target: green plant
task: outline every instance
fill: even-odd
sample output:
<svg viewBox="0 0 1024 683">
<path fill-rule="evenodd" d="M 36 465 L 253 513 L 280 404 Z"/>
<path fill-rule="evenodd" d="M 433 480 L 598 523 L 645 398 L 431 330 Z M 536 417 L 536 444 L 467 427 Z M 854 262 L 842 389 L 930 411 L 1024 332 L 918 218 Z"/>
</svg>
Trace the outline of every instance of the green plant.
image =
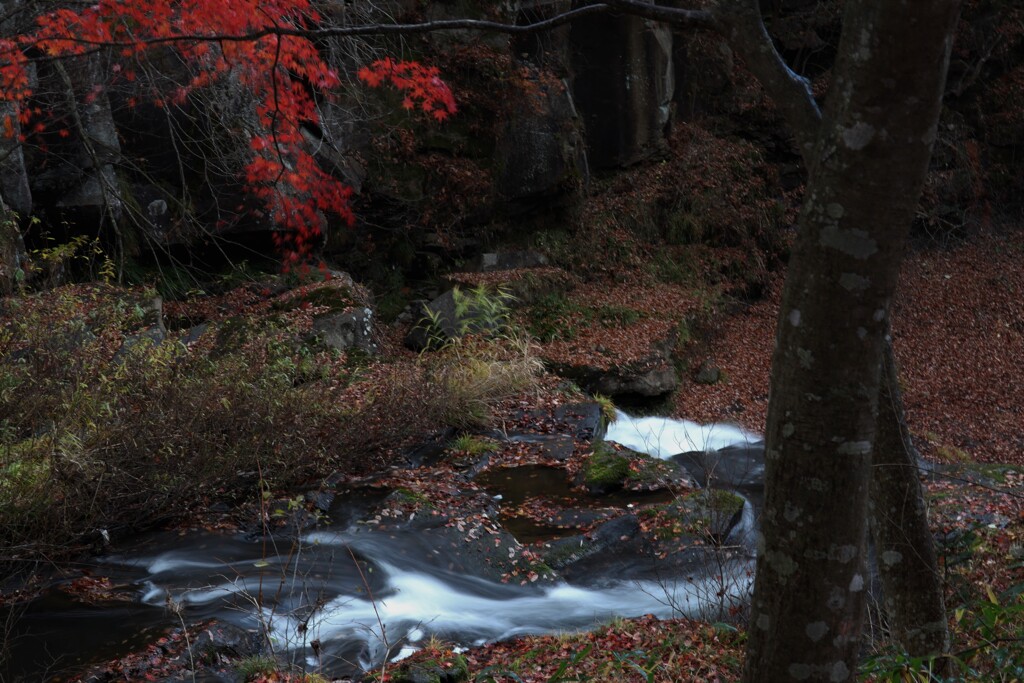
<svg viewBox="0 0 1024 683">
<path fill-rule="evenodd" d="M 495 451 L 497 447 L 496 442 L 490 439 L 470 434 L 462 434 L 451 442 L 449 448 L 453 450 L 474 456 L 478 456 L 486 453 Z"/>
<path fill-rule="evenodd" d="M 5 321 L 0 331 L 0 556 L 10 557 L 13 547 L 22 559 L 35 553 L 73 552 L 80 535 L 87 530 L 137 528 L 221 490 L 220 496 L 247 495 L 249 473 L 261 469 L 280 486 L 341 463 L 348 435 L 345 405 L 322 400 L 325 387 L 344 371 L 328 353 L 312 353 L 294 343 L 295 335 L 288 323 L 252 325 L 214 358 L 210 353 L 219 336 L 211 332 L 187 347 L 172 338 L 162 341 L 131 335 L 144 321 L 137 312 L 148 293 L 93 286 L 60 289 L 20 300 L 18 318 Z"/>
<path fill-rule="evenodd" d="M 464 290 L 457 286 L 452 289 L 453 307 L 452 319 L 448 319 L 441 311 L 427 309 L 420 324 L 426 331 L 427 341 L 424 349 L 435 350 L 442 349 L 468 335 L 479 335 L 490 338 L 500 338 L 514 335 L 510 307 L 515 297 L 502 287 L 492 290 L 483 285 L 468 290 Z"/>
<path fill-rule="evenodd" d="M 52 287 L 61 283 L 65 278 L 67 270 L 76 265 L 88 268 L 88 274 L 93 278 L 109 283 L 116 279 L 117 271 L 115 264 L 104 251 L 97 237 L 91 239 L 84 235 L 76 235 L 65 242 L 46 247 L 31 250 L 31 269 L 43 278 L 40 283 L 43 287 Z M 45 236 L 49 242 L 55 242 L 51 236 Z"/>
<path fill-rule="evenodd" d="M 594 393 L 591 398 L 600 408 L 601 416 L 608 424 L 614 423 L 617 419 L 616 407 L 612 399 L 599 393 Z"/>
<path fill-rule="evenodd" d="M 276 674 L 279 668 L 278 662 L 272 657 L 261 655 L 253 655 L 239 660 L 235 665 L 239 674 L 241 674 L 245 680 L 249 680 L 259 676 L 270 676 Z"/>
<path fill-rule="evenodd" d="M 483 284 L 467 291 L 456 287 L 453 291 L 456 317 L 458 321 L 458 331 L 460 336 L 482 330 L 492 335 L 505 335 L 511 330 L 511 306 L 515 298 L 506 289 L 499 287 L 492 291 Z"/>
<path fill-rule="evenodd" d="M 544 343 L 555 341 L 569 341 L 575 338 L 578 334 L 583 312 L 582 308 L 569 301 L 564 293 L 552 293 L 540 299 L 530 310 L 530 321 L 528 325 L 528 330 L 532 336 Z"/>
</svg>

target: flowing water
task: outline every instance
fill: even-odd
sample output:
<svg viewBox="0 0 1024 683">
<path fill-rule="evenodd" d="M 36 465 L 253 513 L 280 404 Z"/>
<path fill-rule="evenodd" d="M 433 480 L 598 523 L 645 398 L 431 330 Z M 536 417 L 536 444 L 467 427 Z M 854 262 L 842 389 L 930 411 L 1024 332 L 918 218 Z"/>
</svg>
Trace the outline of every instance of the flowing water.
<svg viewBox="0 0 1024 683">
<path fill-rule="evenodd" d="M 619 571 L 581 585 L 561 583 L 515 585 L 484 578 L 435 537 L 414 528 L 380 531 L 358 523 L 367 501 L 344 500 L 331 511 L 331 523 L 302 534 L 269 538 L 196 532 L 186 535 L 154 534 L 115 554 L 95 559 L 91 573 L 109 578 L 113 585 L 100 600 L 88 605 L 72 598 L 58 585 L 30 606 L 18 624 L 10 680 L 41 681 L 43 672 L 101 661 L 140 646 L 152 630 L 214 618 L 266 636 L 276 651 L 332 675 L 351 673 L 405 655 L 431 635 L 466 646 L 517 635 L 586 629 L 615 617 L 701 615 L 718 603 L 722 578 L 695 567 L 680 577 L 623 579 Z M 682 451 L 701 451 L 756 441 L 756 436 L 733 427 L 711 426 L 661 418 L 634 418 L 621 413 L 605 438 L 664 459 Z M 728 561 L 728 601 L 743 602 L 749 590 L 751 552 Z M 748 503 L 739 527 L 741 542 L 752 528 L 755 512 Z"/>
</svg>

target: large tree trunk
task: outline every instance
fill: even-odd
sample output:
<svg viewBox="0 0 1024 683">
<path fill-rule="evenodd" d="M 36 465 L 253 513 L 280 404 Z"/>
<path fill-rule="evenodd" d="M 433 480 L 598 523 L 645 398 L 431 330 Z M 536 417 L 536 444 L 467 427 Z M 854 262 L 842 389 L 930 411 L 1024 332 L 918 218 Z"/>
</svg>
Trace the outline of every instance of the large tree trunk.
<svg viewBox="0 0 1024 683">
<path fill-rule="evenodd" d="M 846 4 L 843 35 L 815 154 L 781 308 L 773 363 L 766 449 L 766 499 L 744 679 L 748 682 L 825 681 L 854 680 L 864 611 L 867 577 L 864 565 L 867 510 L 880 377 L 889 308 L 906 239 L 928 163 L 935 134 L 958 3 L 954 0 L 909 4 L 878 0 L 851 0 Z"/>
<path fill-rule="evenodd" d="M 871 529 L 876 548 L 883 593 L 883 603 L 894 635 L 910 655 L 916 657 L 931 657 L 945 654 L 949 647 L 949 635 L 941 582 L 937 569 L 934 545 L 918 475 L 917 453 L 906 425 L 895 360 L 891 343 L 885 343 L 883 373 L 879 399 L 878 424 L 873 456 L 873 472 L 869 505 Z"/>
</svg>

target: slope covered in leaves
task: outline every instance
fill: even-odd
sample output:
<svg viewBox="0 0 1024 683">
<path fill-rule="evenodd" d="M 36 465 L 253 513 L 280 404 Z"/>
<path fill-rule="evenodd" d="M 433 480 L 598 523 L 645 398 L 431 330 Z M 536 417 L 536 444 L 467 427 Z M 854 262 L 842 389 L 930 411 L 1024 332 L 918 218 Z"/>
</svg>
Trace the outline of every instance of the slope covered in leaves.
<svg viewBox="0 0 1024 683">
<path fill-rule="evenodd" d="M 910 253 L 904 265 L 893 317 L 893 332 L 909 424 L 921 449 L 930 457 L 1024 464 L 1024 324 L 1024 270 L 1020 267 L 1024 238 L 1013 233 L 1007 236 L 985 235 L 973 241 L 946 248 L 923 248 Z M 675 400 L 678 415 L 703 422 L 730 421 L 759 431 L 764 429 L 776 315 L 782 282 L 775 282 L 769 296 L 720 321 L 708 354 L 724 372 L 725 380 L 714 385 L 686 384 Z"/>
</svg>

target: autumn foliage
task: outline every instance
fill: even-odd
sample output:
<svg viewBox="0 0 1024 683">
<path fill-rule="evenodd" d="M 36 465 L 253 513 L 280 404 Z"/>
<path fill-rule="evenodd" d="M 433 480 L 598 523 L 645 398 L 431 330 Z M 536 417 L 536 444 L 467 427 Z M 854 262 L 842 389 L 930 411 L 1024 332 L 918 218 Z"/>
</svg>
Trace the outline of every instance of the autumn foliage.
<svg viewBox="0 0 1024 683">
<path fill-rule="evenodd" d="M 135 83 L 138 61 L 154 50 L 172 48 L 191 68 L 192 78 L 170 93 L 152 91 L 141 94 L 159 106 L 184 102 L 193 91 L 230 76 L 255 96 L 259 129 L 250 135 L 251 159 L 240 172 L 247 191 L 261 203 L 280 229 L 277 237 L 287 265 L 306 260 L 321 233 L 319 213 L 332 214 L 351 225 L 350 189 L 320 168 L 306 148 L 300 126 L 319 122 L 317 99 L 334 97 L 342 82 L 309 38 L 323 20 L 309 0 L 148 0 L 140 2 L 102 0 L 82 9 L 61 8 L 38 16 L 32 30 L 0 40 L 0 97 L 16 106 L 19 127 L 9 114 L 1 124 L 9 137 L 31 124 L 40 128 L 42 112 L 31 104 L 32 91 L 30 73 L 32 59 L 84 57 L 102 52 L 110 62 L 111 83 Z M 451 92 L 434 67 L 383 58 L 359 70 L 360 79 L 372 87 L 391 85 L 404 93 L 403 107 L 410 110 L 418 109 L 441 122 L 457 109 Z"/>
</svg>

